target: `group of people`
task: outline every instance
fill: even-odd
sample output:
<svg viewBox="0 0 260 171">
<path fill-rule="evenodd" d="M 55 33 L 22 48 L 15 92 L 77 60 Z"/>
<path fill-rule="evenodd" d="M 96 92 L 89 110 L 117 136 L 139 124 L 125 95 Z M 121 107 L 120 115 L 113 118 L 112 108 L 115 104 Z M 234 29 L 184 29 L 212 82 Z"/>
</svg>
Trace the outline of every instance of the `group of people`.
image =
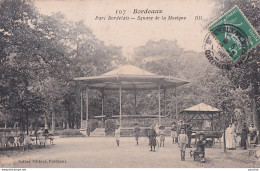
<svg viewBox="0 0 260 171">
<path fill-rule="evenodd" d="M 164 147 L 165 137 L 165 129 L 164 131 L 165 127 L 164 126 L 160 126 L 156 125 L 156 129 L 155 130 L 153 126 L 151 126 L 151 129 L 148 133 L 149 143 L 151 150 L 149 150 L 155 152 L 155 148 L 157 144 L 156 139 L 157 135 L 161 136 L 160 137 L 160 144 L 159 142 L 160 147 Z"/>
<path fill-rule="evenodd" d="M 243 147 L 244 150 L 246 150 L 249 144 L 250 145 L 254 145 L 258 144 L 258 132 L 256 128 L 255 129 L 254 124 L 251 124 L 249 128 L 245 122 L 243 125 L 241 131 L 238 127 L 236 122 L 234 123 L 229 123 L 229 125 L 225 132 L 226 146 L 226 148 L 230 150 L 235 149 L 239 146 Z"/>
<path fill-rule="evenodd" d="M 184 124 L 182 120 L 180 120 L 179 123 L 178 127 L 179 129 L 178 131 L 176 122 L 173 122 L 171 129 L 171 133 L 172 141 L 173 144 L 178 143 L 178 134 L 182 133 L 181 132 L 181 129 L 184 129 L 184 132 L 187 134 L 188 138 L 187 144 L 186 146 L 187 148 L 191 148 L 191 144 L 192 128 L 192 124 L 188 123 L 189 124 Z"/>
<path fill-rule="evenodd" d="M 173 139 L 172 143 L 177 143 L 181 153 L 181 160 L 184 161 L 185 159 L 185 152 L 187 147 L 190 147 L 191 142 L 192 126 L 190 125 L 180 126 L 179 132 L 178 132 L 176 123 L 174 122 L 171 129 L 171 136 Z M 156 151 L 157 141 L 156 137 L 159 135 L 160 139 L 160 144 L 159 142 L 160 147 L 164 147 L 165 137 L 165 127 L 156 125 L 155 127 L 151 125 L 151 129 L 148 132 L 149 144 L 151 153 Z M 197 146 L 197 150 L 200 150 L 203 155 L 203 159 L 204 158 L 205 152 L 205 146 L 206 142 L 204 137 L 202 134 L 199 138 L 199 140 L 196 145 Z M 137 123 L 135 125 L 134 132 L 136 143 L 137 147 L 138 146 L 139 142 L 138 142 L 141 130 Z M 118 124 L 115 130 L 115 135 L 117 146 L 119 146 L 120 141 L 120 127 Z"/>
</svg>

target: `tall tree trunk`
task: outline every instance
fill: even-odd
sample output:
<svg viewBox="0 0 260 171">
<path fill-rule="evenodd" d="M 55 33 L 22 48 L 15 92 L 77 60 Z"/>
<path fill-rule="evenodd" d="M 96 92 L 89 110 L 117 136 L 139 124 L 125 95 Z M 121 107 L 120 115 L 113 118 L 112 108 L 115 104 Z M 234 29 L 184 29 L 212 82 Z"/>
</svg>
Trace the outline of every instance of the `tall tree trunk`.
<svg viewBox="0 0 260 171">
<path fill-rule="evenodd" d="M 254 98 L 254 108 L 253 112 L 254 124 L 257 129 L 260 130 L 260 98 L 258 88 L 259 90 L 259 86 L 257 86 L 256 94 Z"/>
<path fill-rule="evenodd" d="M 258 71 L 256 76 L 257 80 L 256 82 L 257 82 L 255 86 L 255 95 L 254 100 L 255 104 L 254 108 L 255 106 L 254 116 L 255 120 L 254 118 L 254 123 L 256 127 L 258 130 L 259 132 L 260 130 L 260 85 L 259 87 L 260 81 L 260 62 L 257 62 L 257 71 Z"/>
<path fill-rule="evenodd" d="M 26 118 L 26 130 L 28 136 L 29 134 L 29 116 L 27 111 Z"/>
<path fill-rule="evenodd" d="M 55 131 L 56 124 L 55 119 L 55 112 L 53 110 L 52 115 L 52 133 L 56 132 Z"/>
<path fill-rule="evenodd" d="M 48 129 L 48 121 L 47 114 L 45 114 L 44 119 L 45 124 L 44 125 L 44 129 Z"/>
</svg>

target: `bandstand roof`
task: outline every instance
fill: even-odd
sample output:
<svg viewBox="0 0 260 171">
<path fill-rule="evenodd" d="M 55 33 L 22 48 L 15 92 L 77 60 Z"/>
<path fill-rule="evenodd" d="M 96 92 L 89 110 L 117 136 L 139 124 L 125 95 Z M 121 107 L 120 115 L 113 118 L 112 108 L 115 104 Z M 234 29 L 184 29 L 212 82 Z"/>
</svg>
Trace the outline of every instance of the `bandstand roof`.
<svg viewBox="0 0 260 171">
<path fill-rule="evenodd" d="M 124 118 L 138 118 L 136 119 L 145 118 L 158 118 L 158 115 L 122 115 L 121 117 Z M 105 118 L 108 116 L 104 115 L 103 116 L 101 115 L 99 116 L 94 116 L 95 119 L 100 119 Z M 114 115 L 107 118 L 120 118 L 120 116 L 121 115 Z M 165 118 L 165 116 L 161 116 L 161 118 Z"/>
<path fill-rule="evenodd" d="M 158 86 L 161 85 L 161 88 L 172 88 L 180 86 L 189 83 L 189 81 L 187 81 L 179 79 L 169 76 L 158 75 L 147 71 L 132 65 L 125 65 L 106 73 L 99 76 L 83 77 L 73 79 L 87 85 L 90 88 L 94 89 L 117 90 L 120 88 L 120 84 L 124 90 L 142 89 L 145 90 L 158 89 Z"/>
<path fill-rule="evenodd" d="M 217 108 L 211 106 L 204 103 L 199 103 L 201 104 L 198 104 L 189 108 L 185 109 L 182 111 L 180 112 L 185 113 L 217 113 L 221 112 L 221 110 Z"/>
</svg>

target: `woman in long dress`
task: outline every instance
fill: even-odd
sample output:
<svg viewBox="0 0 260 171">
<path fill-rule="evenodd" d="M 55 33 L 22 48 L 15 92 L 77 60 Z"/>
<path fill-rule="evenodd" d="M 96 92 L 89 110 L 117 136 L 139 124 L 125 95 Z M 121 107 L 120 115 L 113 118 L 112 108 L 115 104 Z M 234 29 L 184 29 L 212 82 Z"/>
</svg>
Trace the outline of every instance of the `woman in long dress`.
<svg viewBox="0 0 260 171">
<path fill-rule="evenodd" d="M 232 123 L 229 123 L 229 126 L 226 130 L 226 148 L 229 149 L 235 149 L 236 147 L 235 132 L 234 128 L 232 127 Z"/>
</svg>

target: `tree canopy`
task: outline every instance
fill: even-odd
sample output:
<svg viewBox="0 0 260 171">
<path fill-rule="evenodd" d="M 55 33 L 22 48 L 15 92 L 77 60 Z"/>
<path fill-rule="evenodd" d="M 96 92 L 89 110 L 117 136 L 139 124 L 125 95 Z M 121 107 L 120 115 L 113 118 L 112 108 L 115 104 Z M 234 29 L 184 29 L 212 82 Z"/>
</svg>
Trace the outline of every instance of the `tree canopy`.
<svg viewBox="0 0 260 171">
<path fill-rule="evenodd" d="M 50 16 L 42 14 L 37 10 L 32 1 L 24 0 L 3 0 L 0 4 L 0 102 L 4 109 L 3 116 L 8 127 L 12 127 L 16 121 L 21 129 L 28 132 L 30 127 L 36 129 L 43 126 L 45 117 L 49 121 L 54 115 L 58 125 L 63 126 L 65 122 L 68 128 L 79 128 L 80 122 L 80 90 L 85 88 L 71 80 L 76 77 L 101 75 L 127 62 L 151 72 L 161 75 L 169 75 L 174 77 L 191 81 L 189 84 L 177 89 L 177 94 L 172 89 L 166 90 L 166 113 L 162 114 L 176 120 L 176 98 L 178 98 L 177 112 L 202 102 L 224 110 L 229 121 L 240 120 L 250 122 L 254 121 L 260 125 L 259 118 L 260 114 L 259 89 L 259 73 L 257 69 L 257 62 L 260 62 L 259 56 L 260 50 L 258 45 L 248 53 L 249 61 L 244 65 L 229 71 L 219 69 L 209 63 L 203 53 L 192 51 L 187 51 L 179 47 L 177 41 L 162 40 L 158 41 L 149 41 L 144 45 L 135 48 L 133 57 L 128 61 L 122 56 L 122 47 L 107 46 L 95 37 L 91 30 L 82 21 L 74 22 L 67 20 L 65 16 L 60 13 L 56 13 Z M 260 28 L 259 15 L 260 2 L 256 0 L 234 0 L 225 2 L 215 12 L 226 11 L 236 4 L 245 13 L 258 32 Z M 157 91 L 143 91 L 137 93 L 137 114 L 158 114 L 158 96 Z M 110 91 L 105 91 L 105 115 L 119 114 L 119 103 L 118 94 Z M 93 90 L 90 94 L 90 117 L 101 114 L 101 93 Z M 123 92 L 123 112 L 127 114 L 135 114 L 134 107 L 134 92 Z"/>
</svg>

